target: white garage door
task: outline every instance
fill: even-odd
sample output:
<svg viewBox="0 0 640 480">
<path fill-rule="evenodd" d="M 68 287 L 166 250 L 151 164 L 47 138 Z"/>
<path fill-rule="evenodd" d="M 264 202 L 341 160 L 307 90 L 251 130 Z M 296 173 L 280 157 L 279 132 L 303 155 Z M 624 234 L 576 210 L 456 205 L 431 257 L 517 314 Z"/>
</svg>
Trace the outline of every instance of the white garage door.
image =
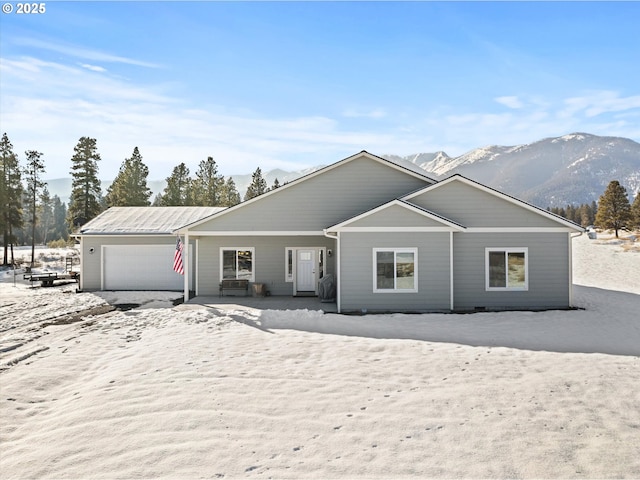
<svg viewBox="0 0 640 480">
<path fill-rule="evenodd" d="M 184 289 L 184 277 L 173 270 L 173 261 L 175 250 L 175 244 L 170 245 L 125 245 L 103 246 L 102 290 L 173 290 L 180 291 Z M 189 249 L 190 265 L 193 265 L 193 248 Z"/>
</svg>

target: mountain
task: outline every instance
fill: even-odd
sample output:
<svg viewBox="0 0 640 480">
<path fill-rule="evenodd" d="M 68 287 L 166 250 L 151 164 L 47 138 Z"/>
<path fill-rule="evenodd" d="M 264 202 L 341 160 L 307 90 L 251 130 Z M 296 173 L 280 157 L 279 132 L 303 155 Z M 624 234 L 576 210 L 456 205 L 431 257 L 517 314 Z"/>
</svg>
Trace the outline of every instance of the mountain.
<svg viewBox="0 0 640 480">
<path fill-rule="evenodd" d="M 627 138 L 598 136 L 584 133 L 576 133 L 559 137 L 548 138 L 529 144 L 513 146 L 491 146 L 475 149 L 457 157 L 449 157 L 443 152 L 427 154 L 417 154 L 401 157 L 394 155 L 382 155 L 386 158 L 409 161 L 422 167 L 430 177 L 441 179 L 457 173 L 541 207 L 586 203 L 597 200 L 611 180 L 618 180 L 627 189 L 631 201 L 640 190 L 640 144 Z"/>
<path fill-rule="evenodd" d="M 576 133 L 558 137 L 548 138 L 529 144 L 513 146 L 489 146 L 475 149 L 457 157 L 449 157 L 445 152 L 421 153 L 404 156 L 390 154 L 381 156 L 397 162 L 409 162 L 425 170 L 426 174 L 435 179 L 442 179 L 457 173 L 543 208 L 585 203 L 597 200 L 611 180 L 618 180 L 628 190 L 630 202 L 640 191 L 640 144 L 627 138 L 598 136 L 584 133 Z M 276 177 L 281 185 L 322 168 L 322 165 L 310 168 L 291 172 L 278 169 L 262 173 L 270 188 Z M 51 195 L 58 195 L 62 201 L 68 204 L 71 188 L 71 178 L 47 180 Z M 251 174 L 232 176 L 242 198 L 251 180 Z M 165 188 L 166 182 L 162 180 L 147 181 L 153 193 L 152 199 Z M 102 190 L 104 195 L 111 182 L 102 181 Z"/>
</svg>

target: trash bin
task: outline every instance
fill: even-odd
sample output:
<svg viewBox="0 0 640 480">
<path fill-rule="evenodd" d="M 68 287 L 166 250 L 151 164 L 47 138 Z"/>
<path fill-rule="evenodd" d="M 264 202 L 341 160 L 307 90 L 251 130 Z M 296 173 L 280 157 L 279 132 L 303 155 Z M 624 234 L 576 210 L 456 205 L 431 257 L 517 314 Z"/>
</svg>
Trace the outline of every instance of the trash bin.
<svg viewBox="0 0 640 480">
<path fill-rule="evenodd" d="M 253 293 L 255 297 L 265 297 L 266 295 L 266 285 L 263 283 L 254 283 L 253 286 Z"/>
</svg>

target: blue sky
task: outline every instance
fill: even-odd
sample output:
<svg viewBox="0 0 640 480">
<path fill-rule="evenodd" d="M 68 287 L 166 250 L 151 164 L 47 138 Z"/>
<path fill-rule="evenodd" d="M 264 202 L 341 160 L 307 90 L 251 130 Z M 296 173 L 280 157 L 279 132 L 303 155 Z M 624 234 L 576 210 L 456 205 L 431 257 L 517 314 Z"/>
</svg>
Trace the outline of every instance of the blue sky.
<svg viewBox="0 0 640 480">
<path fill-rule="evenodd" d="M 225 175 L 280 168 L 290 170 L 331 163 L 364 149 L 376 154 L 409 154 L 442 150 L 452 156 L 489 144 L 514 145 L 579 131 L 601 135 L 625 136 L 640 142 L 640 2 L 296 2 L 46 1 L 44 14 L 16 14 L 17 2 L 10 1 L 13 12 L 0 14 L 0 130 L 7 133 L 22 161 L 25 149 L 43 151 L 47 178 L 68 177 L 73 149 L 81 135 L 96 138 L 101 156 L 100 177 L 113 180 L 122 161 L 138 146 L 153 179 L 164 179 L 178 163 L 185 162 L 194 173 L 200 160 L 212 155 Z"/>
</svg>

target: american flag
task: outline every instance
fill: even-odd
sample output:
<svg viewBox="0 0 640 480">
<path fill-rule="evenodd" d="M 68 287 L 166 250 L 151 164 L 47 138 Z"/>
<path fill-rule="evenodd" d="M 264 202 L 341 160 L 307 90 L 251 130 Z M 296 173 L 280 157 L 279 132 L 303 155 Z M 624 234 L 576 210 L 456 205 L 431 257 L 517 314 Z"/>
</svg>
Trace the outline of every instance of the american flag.
<svg viewBox="0 0 640 480">
<path fill-rule="evenodd" d="M 177 240 L 176 249 L 174 255 L 173 270 L 179 274 L 184 275 L 184 271 L 182 257 L 183 244 L 179 237 Z"/>
</svg>

